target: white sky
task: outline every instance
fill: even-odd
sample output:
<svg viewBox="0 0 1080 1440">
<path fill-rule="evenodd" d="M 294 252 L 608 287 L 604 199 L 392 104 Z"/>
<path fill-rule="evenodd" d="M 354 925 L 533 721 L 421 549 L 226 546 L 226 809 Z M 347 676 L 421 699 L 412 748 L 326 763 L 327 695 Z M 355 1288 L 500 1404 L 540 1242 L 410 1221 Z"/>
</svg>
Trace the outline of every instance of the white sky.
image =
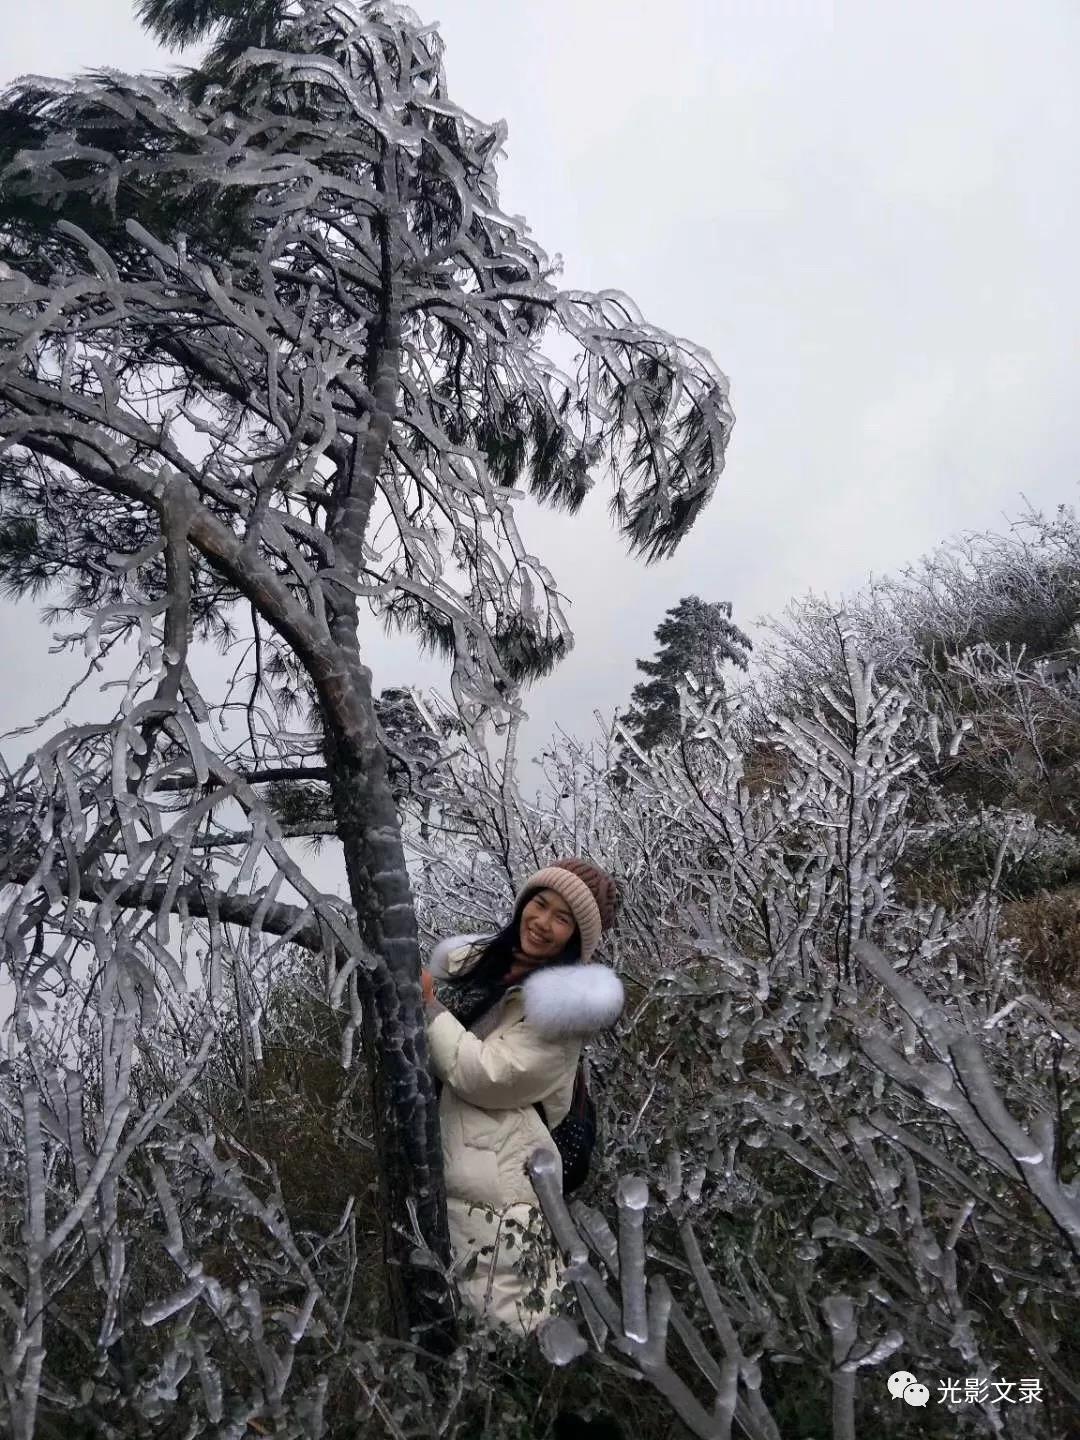
<svg viewBox="0 0 1080 1440">
<path fill-rule="evenodd" d="M 737 424 L 718 493 L 675 559 L 649 569 L 629 560 L 608 527 L 601 493 L 575 518 L 522 509 L 522 533 L 566 593 L 577 648 L 555 675 L 531 689 L 523 756 L 537 755 L 556 724 L 587 737 L 593 709 L 623 706 L 664 611 L 686 593 L 732 601 L 743 628 L 810 588 L 836 595 L 903 564 L 959 530 L 1001 528 L 1027 497 L 1041 507 L 1074 500 L 1080 426 L 1074 395 L 1080 285 L 1077 275 L 1080 10 L 1066 0 L 649 0 L 548 0 L 541 6 L 498 0 L 433 0 L 420 14 L 441 21 L 451 95 L 477 116 L 509 121 L 503 204 L 526 217 L 541 245 L 564 256 L 567 285 L 626 289 L 651 321 L 707 347 L 730 379 Z M 158 68 L 168 63 L 139 31 L 126 0 L 41 0 L 6 7 L 0 81 L 30 71 L 63 75 L 81 67 Z M 0 612 L 1 730 L 31 718 L 60 696 L 67 672 L 28 613 Z M 443 668 L 373 630 L 368 654 L 376 685 L 443 682 Z"/>
</svg>

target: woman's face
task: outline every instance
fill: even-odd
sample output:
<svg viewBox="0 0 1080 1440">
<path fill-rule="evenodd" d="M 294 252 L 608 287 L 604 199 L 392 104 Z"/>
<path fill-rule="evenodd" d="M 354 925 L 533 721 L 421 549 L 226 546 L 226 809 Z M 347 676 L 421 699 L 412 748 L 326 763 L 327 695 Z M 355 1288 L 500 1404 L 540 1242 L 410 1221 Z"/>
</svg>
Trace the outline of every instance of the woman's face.
<svg viewBox="0 0 1080 1440">
<path fill-rule="evenodd" d="M 561 953 L 575 932 L 576 923 L 569 905 L 555 890 L 545 889 L 532 898 L 523 909 L 519 927 L 520 947 L 524 955 L 536 959 L 553 958 Z"/>
</svg>

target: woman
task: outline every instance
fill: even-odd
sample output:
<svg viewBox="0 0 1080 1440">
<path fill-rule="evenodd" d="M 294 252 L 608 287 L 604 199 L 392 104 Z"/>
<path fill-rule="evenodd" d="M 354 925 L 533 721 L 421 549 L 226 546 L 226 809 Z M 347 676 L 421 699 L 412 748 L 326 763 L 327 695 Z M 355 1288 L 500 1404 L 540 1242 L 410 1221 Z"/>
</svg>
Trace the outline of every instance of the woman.
<svg viewBox="0 0 1080 1440">
<path fill-rule="evenodd" d="M 614 922 L 616 885 L 604 871 L 580 859 L 558 861 L 528 877 L 516 896 L 512 921 L 495 937 L 454 937 L 438 944 L 422 977 L 431 1064 L 442 1085 L 440 1114 L 450 1236 L 463 1300 L 482 1317 L 527 1335 L 549 1307 L 557 1287 L 556 1258 L 547 1239 L 542 1239 L 539 1265 L 523 1266 L 523 1235 L 542 1237 L 544 1228 L 525 1162 L 537 1147 L 556 1148 L 534 1105 L 542 1104 L 548 1127 L 557 1125 L 568 1113 L 582 1046 L 587 1037 L 612 1026 L 623 1011 L 622 982 L 607 966 L 589 963 L 603 933 Z M 544 1307 L 538 1311 L 525 1302 L 538 1299 Z"/>
</svg>

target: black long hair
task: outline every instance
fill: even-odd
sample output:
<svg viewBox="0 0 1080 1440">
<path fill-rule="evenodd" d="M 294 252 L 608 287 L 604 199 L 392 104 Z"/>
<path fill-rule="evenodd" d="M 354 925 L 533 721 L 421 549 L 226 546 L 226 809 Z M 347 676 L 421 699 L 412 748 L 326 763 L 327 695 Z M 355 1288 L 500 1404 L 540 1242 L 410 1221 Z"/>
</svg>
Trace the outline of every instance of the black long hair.
<svg viewBox="0 0 1080 1440">
<path fill-rule="evenodd" d="M 520 919 L 525 906 L 547 886 L 536 886 L 523 894 L 509 923 L 500 931 L 484 943 L 475 962 L 464 971 L 450 978 L 451 982 L 501 984 L 515 961 L 514 951 L 520 945 Z M 581 958 L 581 941 L 579 928 L 575 922 L 574 931 L 560 955 L 546 962 L 545 968 L 554 965 L 568 965 L 576 963 Z"/>
</svg>

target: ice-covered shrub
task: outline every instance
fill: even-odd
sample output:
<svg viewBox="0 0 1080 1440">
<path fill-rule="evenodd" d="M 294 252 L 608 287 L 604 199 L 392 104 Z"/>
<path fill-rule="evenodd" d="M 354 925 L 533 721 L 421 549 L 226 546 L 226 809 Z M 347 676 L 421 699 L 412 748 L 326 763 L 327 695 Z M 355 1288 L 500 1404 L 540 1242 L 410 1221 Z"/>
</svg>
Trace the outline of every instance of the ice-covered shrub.
<svg viewBox="0 0 1080 1440">
<path fill-rule="evenodd" d="M 904 1421 L 884 1382 L 898 1368 L 934 1384 L 934 1405 L 920 1416 L 927 1434 L 1004 1434 L 1002 1403 L 947 1402 L 949 1380 L 1042 1378 L 1040 1403 L 1008 1410 L 1009 1434 L 1054 1436 L 1075 1404 L 1077 1211 L 1080 1036 L 1027 985 L 1015 946 L 998 938 L 1003 877 L 1067 862 L 1072 842 L 1019 816 L 1002 817 L 993 844 L 972 847 L 964 890 L 924 901 L 896 880 L 906 865 L 922 864 L 934 761 L 961 748 L 965 727 L 914 687 L 876 685 L 872 667 L 848 649 L 844 685 L 823 688 L 811 715 L 785 715 L 764 735 L 748 734 L 745 716 L 703 713 L 687 690 L 682 743 L 650 752 L 613 799 L 607 789 L 614 735 L 588 748 L 567 739 L 547 755 L 550 796 L 505 818 L 530 854 L 585 853 L 618 874 L 624 903 L 609 953 L 626 979 L 630 1002 L 618 1033 L 596 1044 L 591 1062 L 607 1141 L 599 1170 L 569 1216 L 550 1192 L 544 1202 L 565 1249 L 574 1293 L 567 1316 L 598 1354 L 638 1371 L 698 1435 L 725 1435 L 732 1418 L 748 1435 L 900 1433 Z M 469 863 L 456 846 L 452 860 L 429 850 L 423 873 L 431 929 L 439 930 L 439 876 Z M 756 737 L 781 757 L 770 775 L 747 784 L 744 757 Z M 552 1355 L 572 1362 L 570 1332 L 551 1331 Z"/>
</svg>

